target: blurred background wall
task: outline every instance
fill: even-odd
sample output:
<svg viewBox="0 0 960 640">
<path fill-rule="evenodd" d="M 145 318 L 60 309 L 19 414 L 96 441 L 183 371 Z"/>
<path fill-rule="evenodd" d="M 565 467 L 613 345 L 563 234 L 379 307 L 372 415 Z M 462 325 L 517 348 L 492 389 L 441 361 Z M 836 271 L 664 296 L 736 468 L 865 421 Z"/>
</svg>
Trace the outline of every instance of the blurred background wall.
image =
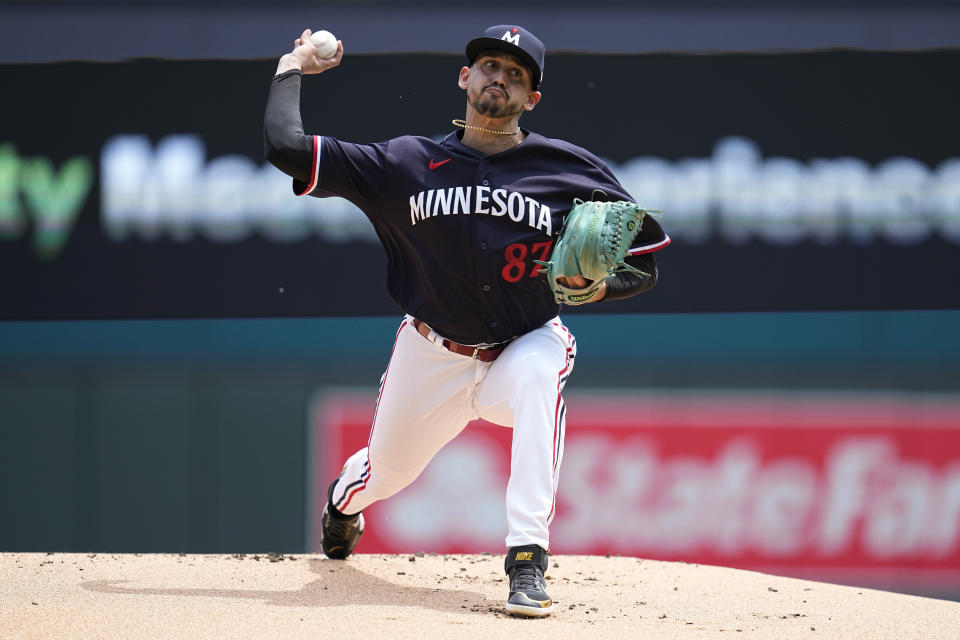
<svg viewBox="0 0 960 640">
<path fill-rule="evenodd" d="M 599 3 L 524 3 L 501 10 L 436 2 L 398 3 L 76 2 L 5 3 L 0 9 L 0 370 L 0 551 L 297 552 L 312 550 L 318 477 L 328 482 L 326 423 L 316 421 L 317 398 L 374 398 L 399 317 L 382 287 L 385 263 L 363 217 L 341 202 L 294 199 L 287 180 L 262 162 L 260 125 L 267 85 L 277 58 L 305 26 L 336 32 L 354 58 L 303 90 L 307 128 L 362 142 L 404 133 L 443 134 L 462 110 L 461 98 L 441 74 L 458 69 L 463 42 L 490 23 L 517 19 L 543 38 L 549 50 L 544 104 L 523 123 L 547 135 L 571 139 L 606 157 L 639 201 L 667 209 L 664 225 L 675 241 L 663 254 L 663 280 L 655 291 L 631 301 L 568 314 L 580 348 L 570 399 L 603 404 L 605 398 L 664 397 L 678 408 L 708 396 L 762 403 L 773 396 L 786 414 L 797 396 L 817 399 L 819 416 L 836 396 L 858 408 L 835 432 L 907 441 L 927 438 L 940 450 L 908 452 L 904 466 L 944 479 L 932 485 L 872 475 L 863 485 L 894 520 L 926 526 L 909 501 L 941 505 L 947 514 L 942 542 L 871 556 L 865 542 L 826 562 L 815 577 L 960 598 L 959 468 L 960 322 L 956 251 L 960 238 L 960 133 L 955 115 L 960 10 L 952 3 Z M 608 550 L 694 561 L 704 557 L 699 547 L 683 553 L 599 539 L 582 548 L 570 540 L 567 549 Z M 718 561 L 752 567 L 776 566 L 776 557 L 733 551 Z M 711 461 L 724 450 L 689 442 L 691 451 Z M 816 554 L 806 548 L 791 561 L 790 573 Z M 828 467 L 827 451 L 807 453 L 812 463 Z M 598 116 L 570 123 L 570 111 Z"/>
<path fill-rule="evenodd" d="M 512 20 L 528 26 L 554 51 L 584 51 L 618 53 L 659 52 L 790 51 L 843 47 L 883 50 L 912 50 L 956 45 L 960 11 L 953 0 L 836 0 L 832 2 L 809 0 L 600 0 L 587 7 L 571 0 L 532 0 L 480 3 L 421 0 L 394 3 L 383 0 L 353 0 L 346 2 L 280 0 L 269 4 L 258 0 L 238 0 L 227 4 L 219 0 L 140 0 L 132 3 L 122 0 L 6 0 L 0 32 L 0 57 L 9 61 L 49 61 L 84 59 L 121 60 L 134 57 L 209 58 L 276 57 L 278 43 L 290 44 L 306 24 L 336 26 L 335 34 L 349 34 L 351 53 L 460 52 L 463 48 L 462 26 L 498 24 Z"/>
</svg>

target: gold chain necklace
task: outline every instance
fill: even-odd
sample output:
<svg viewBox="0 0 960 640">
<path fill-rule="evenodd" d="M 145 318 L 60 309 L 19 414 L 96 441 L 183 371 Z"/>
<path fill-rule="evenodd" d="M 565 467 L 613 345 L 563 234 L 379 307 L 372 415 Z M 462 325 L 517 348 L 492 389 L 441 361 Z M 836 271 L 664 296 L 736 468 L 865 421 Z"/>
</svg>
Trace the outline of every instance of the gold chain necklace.
<svg viewBox="0 0 960 640">
<path fill-rule="evenodd" d="M 451 121 L 455 126 L 466 129 L 471 129 L 486 133 L 502 135 L 515 135 L 521 132 L 520 128 L 518 128 L 514 131 L 505 131 L 488 129 L 468 124 L 463 119 L 455 119 Z"/>
</svg>

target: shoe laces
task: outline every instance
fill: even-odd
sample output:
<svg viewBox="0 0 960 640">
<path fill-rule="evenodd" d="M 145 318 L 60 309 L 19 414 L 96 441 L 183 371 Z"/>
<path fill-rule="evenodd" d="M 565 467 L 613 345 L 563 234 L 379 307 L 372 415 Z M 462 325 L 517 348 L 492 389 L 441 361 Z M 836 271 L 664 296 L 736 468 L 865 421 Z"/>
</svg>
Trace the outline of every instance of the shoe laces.
<svg viewBox="0 0 960 640">
<path fill-rule="evenodd" d="M 332 517 L 328 517 L 327 522 L 327 528 L 330 533 L 338 537 L 345 538 L 353 534 L 358 522 L 359 514 L 356 515 L 356 516 L 350 519 L 341 519 Z"/>
<path fill-rule="evenodd" d="M 512 582 L 514 590 L 521 591 L 541 591 L 546 587 L 538 567 L 534 565 L 517 565 L 513 571 Z"/>
</svg>

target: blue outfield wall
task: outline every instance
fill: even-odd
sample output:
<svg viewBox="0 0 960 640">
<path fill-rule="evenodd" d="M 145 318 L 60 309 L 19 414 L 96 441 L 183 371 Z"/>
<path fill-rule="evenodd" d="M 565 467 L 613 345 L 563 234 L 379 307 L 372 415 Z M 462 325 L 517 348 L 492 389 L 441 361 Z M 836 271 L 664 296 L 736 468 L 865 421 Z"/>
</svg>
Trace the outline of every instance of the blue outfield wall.
<svg viewBox="0 0 960 640">
<path fill-rule="evenodd" d="M 909 363 L 935 363 L 960 360 L 960 311 L 887 311 L 879 312 L 817 312 L 619 315 L 567 314 L 563 320 L 597 358 L 617 360 L 636 357 L 660 363 L 686 359 L 822 360 L 829 361 L 851 358 Z M 0 322 L 0 362 L 80 359 L 90 361 L 137 358 L 160 359 L 201 358 L 253 360 L 270 359 L 309 361 L 326 358 L 379 358 L 390 347 L 400 317 L 366 317 L 358 318 L 153 320 L 40 322 Z"/>
<path fill-rule="evenodd" d="M 306 550 L 307 427 L 311 398 L 324 388 L 347 385 L 369 390 L 372 401 L 398 325 L 399 317 L 315 319 L 18 322 L 0 323 L 0 551 L 222 552 L 296 552 Z M 871 390 L 887 393 L 960 391 L 960 311 L 928 312 L 600 315 L 572 313 L 565 319 L 578 338 L 579 355 L 570 390 L 661 388 Z"/>
</svg>

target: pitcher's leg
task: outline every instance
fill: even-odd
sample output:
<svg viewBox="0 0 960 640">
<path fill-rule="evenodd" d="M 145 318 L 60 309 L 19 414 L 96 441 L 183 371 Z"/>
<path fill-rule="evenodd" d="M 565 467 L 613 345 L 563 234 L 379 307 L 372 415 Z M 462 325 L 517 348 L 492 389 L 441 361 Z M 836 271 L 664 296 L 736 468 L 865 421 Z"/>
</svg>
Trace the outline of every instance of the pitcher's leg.
<svg viewBox="0 0 960 640">
<path fill-rule="evenodd" d="M 349 457 L 341 475 L 333 484 L 331 503 L 342 514 L 356 514 L 374 502 L 391 496 L 410 484 L 439 450 L 462 430 L 473 417 L 472 393 L 477 362 L 450 352 L 425 339 L 407 322 L 400 329 L 390 363 L 382 379 L 368 446 Z"/>
<path fill-rule="evenodd" d="M 510 477 L 507 488 L 506 502 L 508 531 L 505 543 L 508 548 L 533 545 L 549 550 L 549 524 L 554 514 L 558 475 L 562 458 L 565 421 L 565 408 L 561 392 L 572 369 L 576 350 L 575 340 L 558 319 L 519 338 L 507 348 L 491 366 L 477 393 L 477 404 L 481 417 L 495 423 L 513 427 Z"/>
</svg>

